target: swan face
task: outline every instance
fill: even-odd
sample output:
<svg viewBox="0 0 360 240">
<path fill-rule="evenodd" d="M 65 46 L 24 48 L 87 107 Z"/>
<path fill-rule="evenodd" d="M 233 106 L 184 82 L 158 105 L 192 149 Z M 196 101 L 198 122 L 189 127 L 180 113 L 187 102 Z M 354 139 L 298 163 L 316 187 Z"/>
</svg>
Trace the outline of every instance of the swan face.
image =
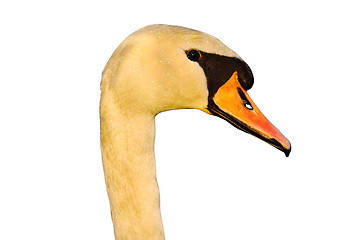
<svg viewBox="0 0 360 240">
<path fill-rule="evenodd" d="M 166 110 L 189 108 L 198 109 L 224 119 L 236 127 L 261 139 L 281 150 L 288 156 L 291 148 L 290 143 L 265 117 L 260 111 L 247 93 L 254 83 L 253 75 L 248 65 L 234 52 L 213 36 L 194 30 L 182 27 L 163 25 L 152 25 L 141 29 L 131 35 L 119 46 L 110 59 L 103 73 L 102 89 L 109 89 L 114 92 L 122 106 L 137 111 L 148 112 L 155 114 Z"/>
<path fill-rule="evenodd" d="M 139 109 L 143 111 L 150 111 L 156 114 L 160 112 L 175 109 L 191 108 L 203 110 L 207 112 L 208 98 L 209 93 L 207 83 L 207 79 L 203 69 L 197 62 L 189 60 L 186 52 L 192 49 L 198 49 L 205 52 L 215 52 L 224 55 L 238 57 L 233 51 L 229 49 L 217 39 L 207 34 L 194 30 L 181 27 L 162 25 L 151 25 L 137 31 L 124 40 L 111 57 L 103 73 L 102 88 L 111 88 L 121 100 L 128 108 Z"/>
</svg>

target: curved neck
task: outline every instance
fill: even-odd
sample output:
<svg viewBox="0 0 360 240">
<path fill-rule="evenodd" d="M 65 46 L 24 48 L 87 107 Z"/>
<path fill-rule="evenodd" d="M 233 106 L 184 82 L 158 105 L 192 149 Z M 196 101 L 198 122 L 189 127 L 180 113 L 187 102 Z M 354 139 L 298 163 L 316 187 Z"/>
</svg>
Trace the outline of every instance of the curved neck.
<svg viewBox="0 0 360 240">
<path fill-rule="evenodd" d="M 160 240 L 164 239 L 163 227 L 160 213 L 159 198 L 159 192 L 156 177 L 154 150 L 155 122 L 153 115 L 140 113 L 135 113 L 128 110 L 123 110 L 119 108 L 111 95 L 102 93 L 100 107 L 101 129 L 101 144 L 103 164 L 108 196 L 110 201 L 111 213 L 114 226 L 115 236 L 116 240 Z"/>
</svg>

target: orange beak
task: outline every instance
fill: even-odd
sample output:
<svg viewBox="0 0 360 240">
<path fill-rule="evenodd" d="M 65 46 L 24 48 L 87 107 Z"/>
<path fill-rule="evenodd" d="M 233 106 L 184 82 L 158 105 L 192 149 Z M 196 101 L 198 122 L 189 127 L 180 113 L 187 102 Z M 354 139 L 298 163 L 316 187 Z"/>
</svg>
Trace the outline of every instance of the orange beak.
<svg viewBox="0 0 360 240">
<path fill-rule="evenodd" d="M 238 81 L 238 73 L 236 70 L 228 81 L 221 86 L 214 95 L 212 99 L 213 103 L 210 103 L 208 107 L 210 112 L 226 120 L 233 125 L 238 128 L 261 139 L 284 152 L 287 157 L 289 156 L 291 149 L 291 144 L 283 134 L 264 116 Z"/>
</svg>

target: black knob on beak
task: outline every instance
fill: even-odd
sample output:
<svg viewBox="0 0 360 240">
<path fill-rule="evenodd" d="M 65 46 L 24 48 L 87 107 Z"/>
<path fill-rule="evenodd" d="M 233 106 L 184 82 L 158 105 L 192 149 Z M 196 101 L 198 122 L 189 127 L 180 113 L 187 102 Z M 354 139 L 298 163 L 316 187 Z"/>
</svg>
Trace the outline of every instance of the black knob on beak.
<svg viewBox="0 0 360 240">
<path fill-rule="evenodd" d="M 240 68 L 236 71 L 238 71 L 238 80 L 243 88 L 247 91 L 248 90 L 253 86 L 254 82 L 254 77 L 252 72 L 249 66 L 243 61 L 242 60 L 238 66 Z"/>
</svg>

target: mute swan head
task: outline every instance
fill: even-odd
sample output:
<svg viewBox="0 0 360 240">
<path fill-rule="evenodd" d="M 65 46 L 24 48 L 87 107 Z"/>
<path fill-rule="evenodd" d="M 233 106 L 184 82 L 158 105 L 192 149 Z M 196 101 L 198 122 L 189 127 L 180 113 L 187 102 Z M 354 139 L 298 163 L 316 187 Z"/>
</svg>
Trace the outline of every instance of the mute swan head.
<svg viewBox="0 0 360 240">
<path fill-rule="evenodd" d="M 153 25 L 141 29 L 127 37 L 115 51 L 104 69 L 101 87 L 100 115 L 101 123 L 101 144 L 104 170 L 116 239 L 142 239 L 163 240 L 164 236 L 159 203 L 159 191 L 157 185 L 154 152 L 154 116 L 160 112 L 174 109 L 189 108 L 198 109 L 224 119 L 236 127 L 265 141 L 284 152 L 288 156 L 291 148 L 290 143 L 264 116 L 251 99 L 247 92 L 252 86 L 254 81 L 250 68 L 240 57 L 217 39 L 205 33 L 181 27 L 162 25 Z"/>
<path fill-rule="evenodd" d="M 138 112 L 155 115 L 163 111 L 188 108 L 197 109 L 224 119 L 236 127 L 265 141 L 282 151 L 288 156 L 291 149 L 290 143 L 263 115 L 246 92 L 252 87 L 254 81 L 252 73 L 248 65 L 233 51 L 216 38 L 202 32 L 182 27 L 163 25 L 151 25 L 137 31 L 124 40 L 115 51 L 107 64 L 103 73 L 102 92 L 110 92 L 115 96 L 118 107 L 130 112 Z"/>
</svg>

